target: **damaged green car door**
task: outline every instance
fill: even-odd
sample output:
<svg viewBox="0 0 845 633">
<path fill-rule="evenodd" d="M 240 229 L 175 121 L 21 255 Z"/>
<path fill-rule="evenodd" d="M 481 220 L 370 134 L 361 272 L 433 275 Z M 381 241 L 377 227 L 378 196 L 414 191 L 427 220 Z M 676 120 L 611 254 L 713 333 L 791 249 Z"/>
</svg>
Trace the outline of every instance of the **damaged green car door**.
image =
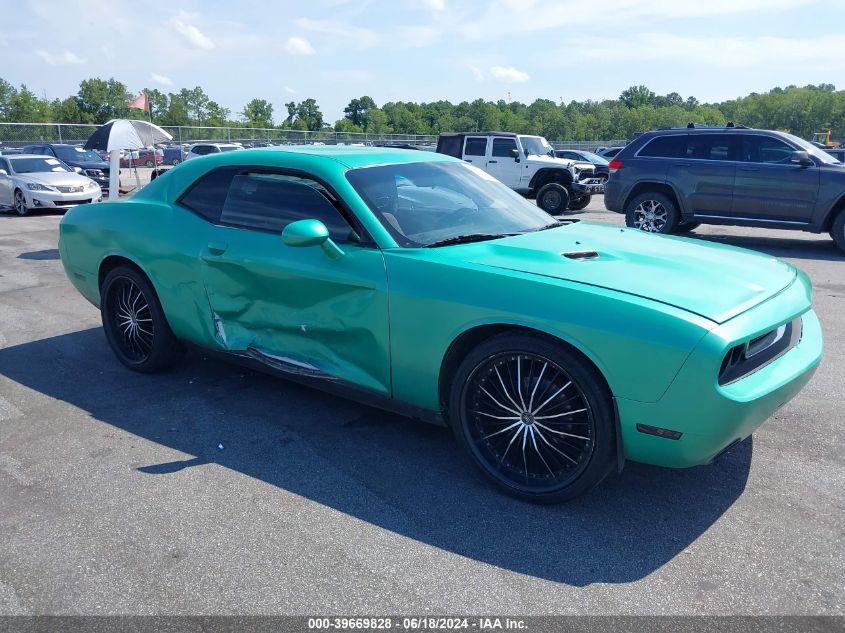
<svg viewBox="0 0 845 633">
<path fill-rule="evenodd" d="M 303 178 L 267 173 L 235 175 L 218 225 L 208 225 L 208 243 L 198 258 L 219 345 L 229 351 L 240 351 L 288 372 L 342 379 L 385 395 L 390 394 L 389 339 L 386 271 L 380 249 L 363 246 L 348 222 L 319 191 L 320 184 Z M 283 240 L 279 235 L 281 227 L 303 225 L 310 221 L 327 229 L 330 247 L 302 240 Z"/>
</svg>

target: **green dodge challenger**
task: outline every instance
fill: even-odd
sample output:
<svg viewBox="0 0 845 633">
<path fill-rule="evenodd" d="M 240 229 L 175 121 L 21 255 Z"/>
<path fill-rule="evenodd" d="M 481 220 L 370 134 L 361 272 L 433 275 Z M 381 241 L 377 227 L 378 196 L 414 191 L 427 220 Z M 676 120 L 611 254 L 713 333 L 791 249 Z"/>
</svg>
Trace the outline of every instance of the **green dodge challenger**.
<svg viewBox="0 0 845 633">
<path fill-rule="evenodd" d="M 188 343 L 262 369 L 400 413 L 449 426 L 482 472 L 509 493 L 531 501 L 558 502 L 590 490 L 627 459 L 679 468 L 708 463 L 749 434 L 808 383 L 822 356 L 822 338 L 807 276 L 784 261 L 738 249 L 609 226 L 557 221 L 485 173 L 459 160 L 427 152 L 356 147 L 300 147 L 238 151 L 189 161 L 164 174 L 128 200 L 75 207 L 60 222 L 60 252 L 67 275 L 82 295 L 100 308 L 106 337 L 120 362 L 137 372 L 157 372 L 175 363 Z"/>
</svg>

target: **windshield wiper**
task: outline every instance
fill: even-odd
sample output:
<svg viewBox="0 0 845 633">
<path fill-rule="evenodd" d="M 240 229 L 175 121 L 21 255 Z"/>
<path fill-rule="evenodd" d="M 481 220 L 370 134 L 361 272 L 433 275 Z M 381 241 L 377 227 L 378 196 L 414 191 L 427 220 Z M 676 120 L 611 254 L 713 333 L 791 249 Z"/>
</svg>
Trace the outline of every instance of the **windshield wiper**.
<svg viewBox="0 0 845 633">
<path fill-rule="evenodd" d="M 427 248 L 436 247 L 456 244 L 476 242 L 495 239 L 517 235 L 519 233 L 474 233 L 450 237 L 427 244 L 422 247 Z"/>
</svg>

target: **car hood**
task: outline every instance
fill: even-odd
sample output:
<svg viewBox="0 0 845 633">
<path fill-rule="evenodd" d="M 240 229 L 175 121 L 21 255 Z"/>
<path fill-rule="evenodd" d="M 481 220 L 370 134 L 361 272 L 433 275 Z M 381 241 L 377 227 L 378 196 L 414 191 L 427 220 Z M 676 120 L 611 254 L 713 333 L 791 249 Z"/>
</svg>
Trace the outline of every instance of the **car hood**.
<svg viewBox="0 0 845 633">
<path fill-rule="evenodd" d="M 525 159 L 528 164 L 536 164 L 546 166 L 555 166 L 562 167 L 560 166 L 568 167 L 573 165 L 575 161 L 568 159 L 553 157 L 545 155 L 528 154 L 530 155 Z"/>
<path fill-rule="evenodd" d="M 695 239 L 663 236 L 630 229 L 579 222 L 567 226 L 485 242 L 449 247 L 464 260 L 487 267 L 581 283 L 642 297 L 676 307 L 720 323 L 732 318 L 778 293 L 793 282 L 797 270 L 786 262 L 747 250 L 704 242 Z"/>
<path fill-rule="evenodd" d="M 63 161 L 73 167 L 79 167 L 84 170 L 92 170 L 96 169 L 98 170 L 105 171 L 109 170 L 110 166 L 109 162 L 105 161 L 88 161 L 84 162 L 72 161 Z"/>
<path fill-rule="evenodd" d="M 29 182 L 38 183 L 50 186 L 84 186 L 93 181 L 89 178 L 74 172 L 34 172 L 25 174 L 15 174 L 15 177 L 24 182 Z"/>
</svg>

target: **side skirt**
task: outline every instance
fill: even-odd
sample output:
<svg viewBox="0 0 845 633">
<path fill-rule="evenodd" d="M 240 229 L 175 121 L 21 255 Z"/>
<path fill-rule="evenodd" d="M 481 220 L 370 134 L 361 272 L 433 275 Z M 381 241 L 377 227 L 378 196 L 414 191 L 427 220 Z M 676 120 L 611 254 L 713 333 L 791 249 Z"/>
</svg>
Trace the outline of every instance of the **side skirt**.
<svg viewBox="0 0 845 633">
<path fill-rule="evenodd" d="M 359 386 L 308 366 L 279 357 L 267 355 L 252 348 L 242 351 L 223 352 L 204 348 L 195 348 L 201 350 L 204 354 L 267 374 L 363 404 L 439 426 L 448 426 L 441 413 L 421 408 Z"/>
</svg>

